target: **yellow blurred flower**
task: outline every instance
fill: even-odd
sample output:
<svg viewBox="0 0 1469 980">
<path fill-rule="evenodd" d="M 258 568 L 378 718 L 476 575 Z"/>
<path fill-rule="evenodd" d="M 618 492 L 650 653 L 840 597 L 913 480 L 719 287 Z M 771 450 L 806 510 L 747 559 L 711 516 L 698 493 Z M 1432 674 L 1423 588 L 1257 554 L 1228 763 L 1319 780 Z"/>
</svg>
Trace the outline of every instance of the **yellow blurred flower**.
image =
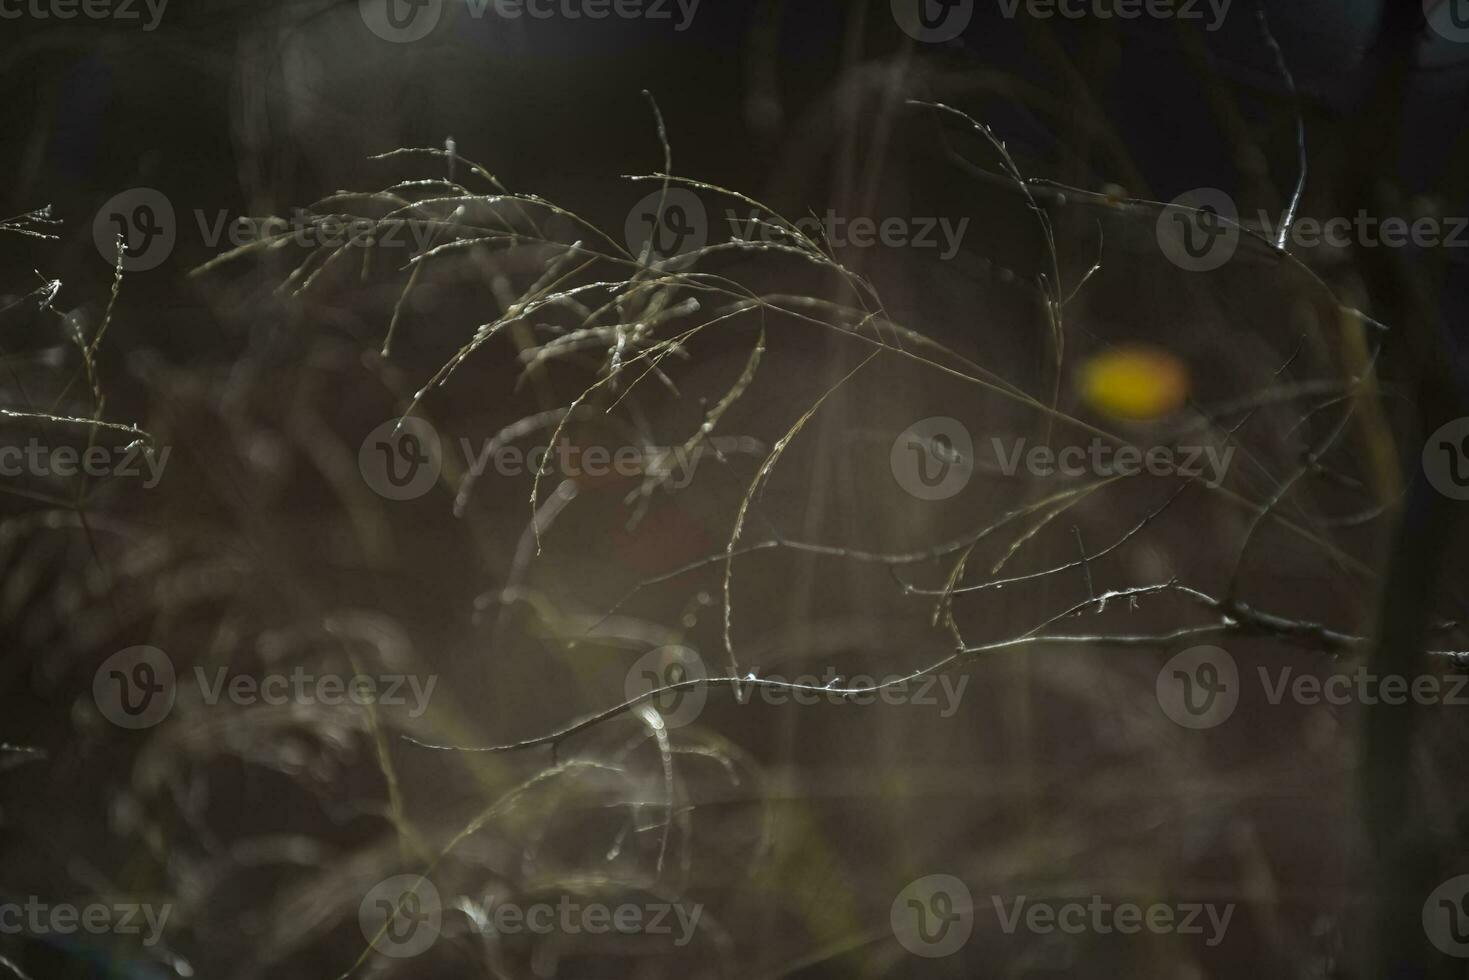
<svg viewBox="0 0 1469 980">
<path fill-rule="evenodd" d="M 1083 399 L 1095 410 L 1113 418 L 1140 421 L 1156 419 L 1174 412 L 1183 405 L 1189 390 L 1189 371 L 1181 359 L 1160 348 L 1136 345 L 1106 351 L 1092 357 L 1081 369 L 1081 390 Z"/>
</svg>

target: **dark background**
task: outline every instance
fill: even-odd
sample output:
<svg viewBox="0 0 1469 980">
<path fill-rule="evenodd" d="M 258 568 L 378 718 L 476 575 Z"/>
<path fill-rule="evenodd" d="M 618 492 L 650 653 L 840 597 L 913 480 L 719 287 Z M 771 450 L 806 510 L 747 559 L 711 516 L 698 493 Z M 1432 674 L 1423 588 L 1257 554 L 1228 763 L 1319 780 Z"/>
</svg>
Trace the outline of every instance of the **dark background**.
<svg viewBox="0 0 1469 980">
<path fill-rule="evenodd" d="M 394 46 L 367 32 L 353 3 L 172 2 L 153 33 L 106 22 L 0 21 L 4 216 L 52 204 L 58 241 L 0 238 L 4 292 L 28 290 L 36 271 L 63 281 L 58 307 L 99 323 L 113 282 L 92 238 L 92 216 L 110 196 L 138 185 L 164 190 L 180 218 L 177 247 L 159 268 L 124 277 L 101 365 L 109 418 L 139 421 L 178 448 L 167 495 L 107 500 L 116 514 L 174 542 L 143 594 L 198 591 L 246 621 L 276 626 L 346 602 L 393 619 L 448 679 L 479 743 L 533 735 L 617 695 L 617 682 L 576 690 L 531 616 L 482 601 L 513 578 L 528 488 L 491 492 L 463 522 L 437 497 L 353 525 L 371 543 L 336 538 L 334 497 L 307 465 L 256 466 L 261 458 L 308 457 L 305 410 L 351 449 L 484 320 L 484 295 L 450 289 L 412 316 L 391 366 L 360 356 L 381 342 L 393 293 L 337 288 L 292 301 L 272 289 L 292 267 L 280 257 L 196 277 L 189 271 L 212 256 L 192 216 L 280 214 L 338 189 L 382 186 L 415 171 L 366 158 L 397 147 L 455 145 L 518 191 L 538 194 L 614 230 L 649 186 L 620 179 L 663 166 L 647 90 L 663 111 L 676 172 L 746 192 L 780 211 L 971 216 L 964 255 L 942 268 L 917 255 L 847 255 L 903 317 L 1033 389 L 1043 376 L 1043 321 L 1027 281 L 1045 264 L 1034 227 L 1011 186 L 978 178 L 954 158 L 980 159 L 983 146 L 900 104 L 907 97 L 952 103 L 993 126 L 1024 172 L 1104 195 L 1165 201 L 1199 185 L 1227 189 L 1246 214 L 1283 212 L 1296 179 L 1296 117 L 1304 119 L 1310 163 L 1302 214 L 1466 213 L 1469 51 L 1425 30 L 1417 3 L 1272 3 L 1268 17 L 1300 91 L 1292 98 L 1248 0 L 1237 0 L 1218 34 L 1171 22 L 1011 21 L 981 0 L 968 30 L 946 45 L 913 44 L 884 3 L 704 0 L 687 32 L 666 21 L 446 20 L 423 42 Z M 732 810 L 706 876 L 753 975 L 979 975 L 1001 962 L 1016 975 L 1162 975 L 1171 958 L 1131 962 L 1117 949 L 1016 952 L 993 934 L 942 965 L 901 959 L 884 936 L 887 901 L 904 880 L 939 869 L 974 868 L 1003 879 L 1014 862 L 1052 884 L 1165 854 L 1201 900 L 1218 893 L 1255 902 L 1220 952 L 1197 950 L 1207 976 L 1453 976 L 1413 935 L 1421 887 L 1464 870 L 1452 791 L 1434 801 L 1367 788 L 1387 811 L 1367 820 L 1363 783 L 1413 768 L 1391 722 L 1365 778 L 1343 724 L 1247 708 L 1234 737 L 1199 748 L 1166 727 L 1147 744 L 1092 698 L 1122 677 L 1147 700 L 1153 660 L 1086 661 L 1065 653 L 977 670 L 971 712 L 933 727 L 884 711 L 854 724 L 843 710 L 749 716 L 721 702 L 708 718 L 769 774 L 768 797 L 811 804 L 782 880 L 749 897 L 741 865 L 756 846 Z M 169 844 L 143 854 L 115 841 L 123 791 L 163 751 L 84 730 L 76 703 L 99 653 L 175 631 L 201 645 L 216 634 L 151 613 L 96 626 L 92 592 L 79 608 L 57 598 L 70 577 L 97 577 L 88 551 L 11 550 L 0 741 L 40 742 L 57 762 L 7 773 L 0 882 L 17 891 L 69 890 L 89 861 L 140 887 L 173 887 L 240 840 L 306 825 L 334 846 L 328 864 L 378 840 L 380 821 L 327 806 L 382 790 L 363 757 L 305 792 L 278 767 L 218 761 L 204 811 L 149 809 Z M 1186 287 L 1149 249 L 1152 224 L 1079 203 L 1062 219 L 1072 280 L 1090 264 L 1096 226 L 1131 260 L 1107 267 L 1080 317 L 1081 348 L 1140 337 L 1176 346 L 1217 401 L 1289 356 L 1295 281 L 1262 261 Z M 1409 484 L 1422 433 L 1461 413 L 1464 254 L 1405 251 L 1327 259 L 1315 271 L 1347 301 L 1395 327 L 1383 363 Z M 911 668 L 945 647 L 912 609 L 895 613 L 889 578 L 783 559 L 758 566 L 747 597 L 752 648 L 792 651 L 882 636 Z M 634 582 L 721 547 L 731 490 L 721 486 L 708 504 L 662 505 L 639 530 L 624 530 L 611 495 L 589 499 L 539 567 L 537 585 L 603 610 Z M 350 921 L 297 949 L 278 939 L 302 893 L 248 877 L 190 917 L 182 944 L 202 975 L 336 976 L 356 938 Z M 1253 572 L 1255 595 L 1365 632 L 1412 611 L 1378 610 L 1382 595 L 1275 541 Z M 872 520 L 892 500 L 841 470 L 772 491 L 770 505 L 808 532 L 837 531 L 889 548 L 937 532 L 933 523 Z M 832 339 L 774 337 L 770 387 L 732 423 L 770 439 L 853 361 Z M 1404 529 L 1367 531 L 1346 544 L 1394 582 L 1405 568 L 1427 571 L 1407 591 L 1428 596 L 1457 574 L 1434 568 L 1457 534 L 1454 517 L 1419 484 L 1411 489 Z M 961 397 L 941 383 L 892 371 L 831 403 L 840 422 L 811 426 L 828 454 L 848 453 L 890 416 L 933 414 Z M 483 364 L 429 406 L 446 431 L 483 436 L 525 413 L 509 365 Z M 403 750 L 406 783 L 427 820 L 461 825 L 484 801 L 455 763 Z M 1226 518 L 1201 507 L 1164 536 L 1165 557 L 1204 571 L 1227 562 Z M 975 617 L 981 630 L 1014 628 L 1070 593 L 990 602 Z M 874 932 L 823 958 L 815 909 L 827 902 Z M 52 317 L 10 323 L 5 348 L 24 357 L 65 345 Z M 695 369 L 712 392 L 740 366 L 749 338 L 717 343 Z M 649 599 L 638 615 L 674 623 L 693 603 L 687 590 Z M 1462 774 L 1462 746 L 1450 729 L 1435 773 L 1448 784 Z M 821 278 L 747 269 L 766 285 L 820 291 Z M 1233 649 L 1247 662 L 1273 663 L 1283 645 L 1256 637 Z M 34 951 L 33 976 L 91 975 Z M 1247 886 L 1262 865 L 1279 880 L 1275 905 Z M 685 405 L 658 404 L 672 432 L 697 421 Z M 517 756 L 491 782 L 547 764 Z M 585 844 L 563 826 L 555 843 L 573 855 Z M 909 778 L 889 799 L 874 773 Z M 106 553 L 121 580 L 131 546 Z M 213 558 L 249 567 L 211 579 Z M 719 610 L 698 607 L 699 629 L 710 631 Z M 1334 351 L 1310 351 L 1311 365 L 1336 364 Z M 1381 961 L 1363 951 L 1380 928 Z"/>
</svg>

